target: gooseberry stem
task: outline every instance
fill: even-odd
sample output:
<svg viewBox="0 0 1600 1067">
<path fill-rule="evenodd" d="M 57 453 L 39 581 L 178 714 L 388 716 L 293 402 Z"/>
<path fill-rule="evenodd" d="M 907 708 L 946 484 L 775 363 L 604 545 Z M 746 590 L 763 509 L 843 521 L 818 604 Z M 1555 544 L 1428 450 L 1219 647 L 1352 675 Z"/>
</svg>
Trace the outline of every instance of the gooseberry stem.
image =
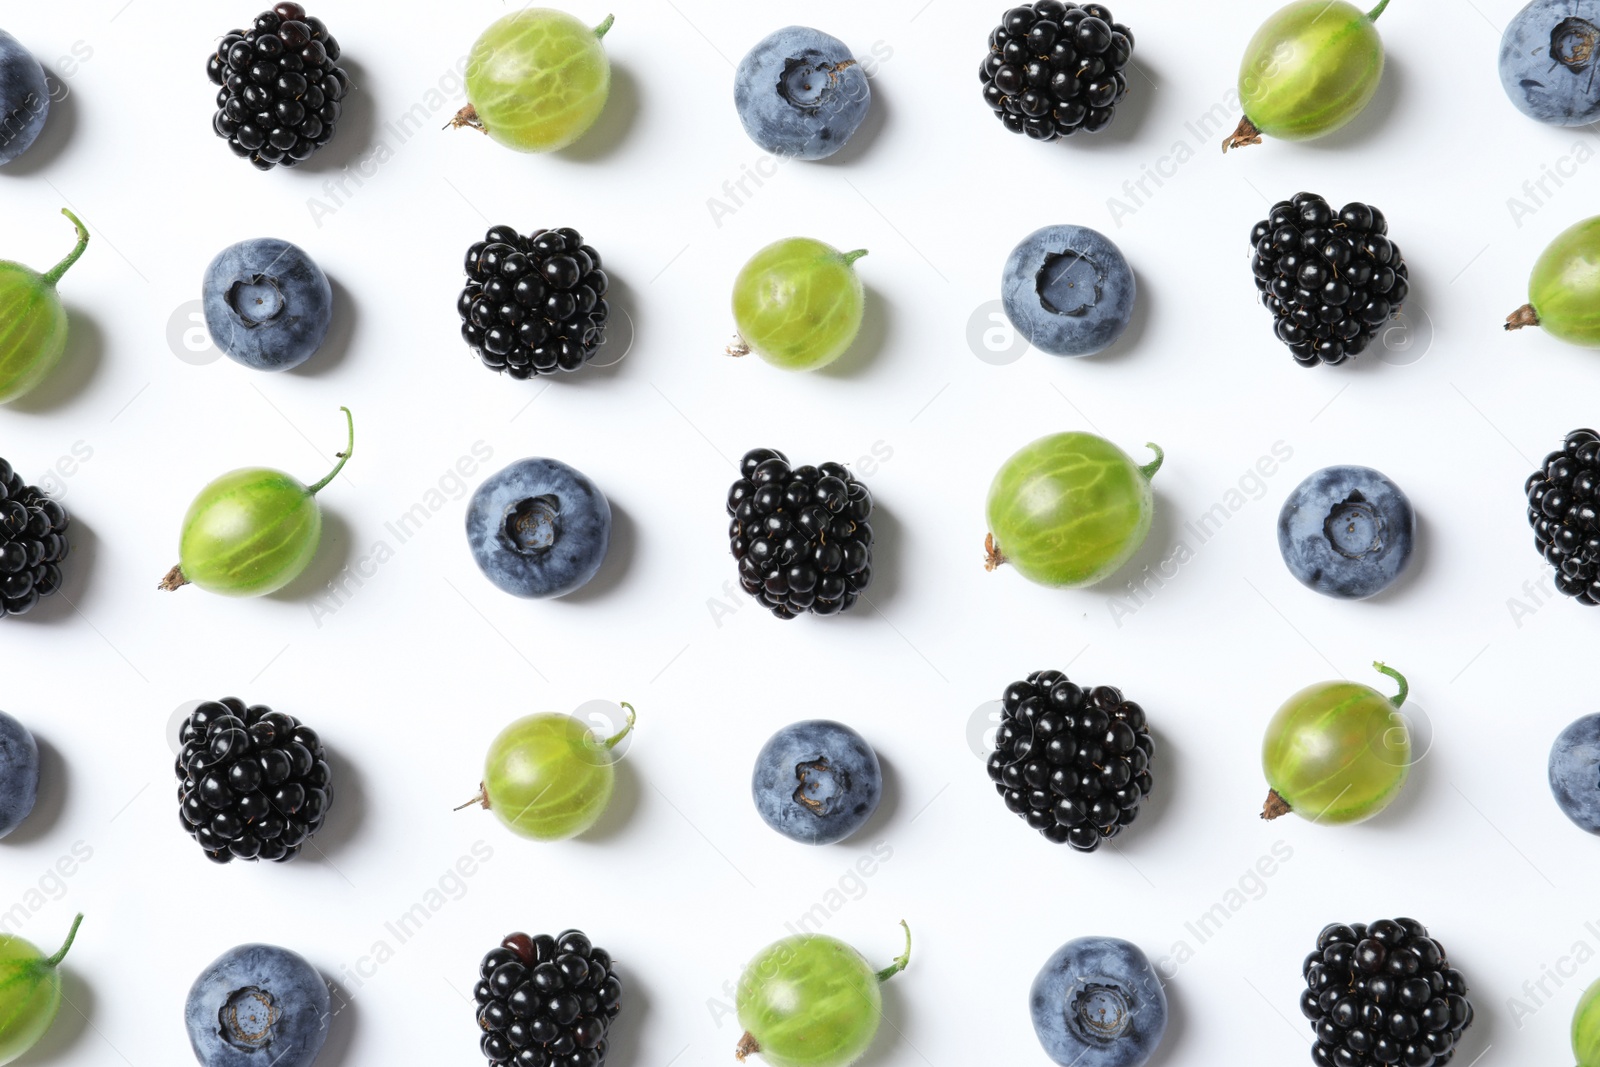
<svg viewBox="0 0 1600 1067">
<path fill-rule="evenodd" d="M 1259 130 L 1247 116 L 1242 117 L 1234 133 L 1225 139 L 1222 146 L 1224 154 L 1231 149 L 1247 146 L 1261 144 L 1262 138 Z"/>
<path fill-rule="evenodd" d="M 77 243 L 74 249 L 52 269 L 42 276 L 42 282 L 53 287 L 69 269 L 74 265 L 84 252 L 88 244 L 90 236 L 85 224 L 69 209 L 63 208 L 61 213 L 72 221 L 77 231 Z"/>
<path fill-rule="evenodd" d="M 596 37 L 603 39 L 606 34 L 612 27 L 615 21 L 615 14 L 609 14 L 600 25 L 595 28 L 594 32 Z M 1384 0 L 1385 4 L 1388 1 Z"/>
<path fill-rule="evenodd" d="M 338 454 L 339 461 L 330 473 L 321 480 L 308 488 L 308 493 L 313 496 L 328 485 L 342 470 L 352 455 L 354 442 L 353 415 L 347 407 L 339 408 L 347 416 L 348 437 L 347 448 Z"/>
<path fill-rule="evenodd" d="M 844 254 L 843 258 L 847 266 L 853 265 L 856 262 L 869 254 L 868 250 L 862 249 L 858 249 Z"/>
<path fill-rule="evenodd" d="M 987 533 L 985 541 L 985 572 L 992 572 L 1007 562 L 992 533 Z"/>
<path fill-rule="evenodd" d="M 900 956 L 896 957 L 891 965 L 877 972 L 876 977 L 880 983 L 885 982 L 908 967 L 911 951 L 911 935 L 908 924 L 903 919 L 900 924 L 905 932 L 905 950 Z"/>
<path fill-rule="evenodd" d="M 72 946 L 84 916 L 81 912 L 75 918 L 61 947 L 51 956 L 41 961 L 44 966 L 53 968 L 59 965 L 63 960 Z"/>
<path fill-rule="evenodd" d="M 1288 813 L 1293 809 L 1275 790 L 1270 790 L 1260 815 L 1263 820 L 1272 821 Z"/>
<path fill-rule="evenodd" d="M 1536 327 L 1540 325 L 1540 320 L 1534 307 L 1530 304 L 1525 304 L 1508 316 L 1504 327 L 1505 331 L 1513 331 L 1530 326 Z"/>
<path fill-rule="evenodd" d="M 1404 704 L 1409 692 L 1409 686 L 1406 678 L 1397 671 L 1380 662 L 1374 661 L 1373 668 L 1392 678 L 1398 683 L 1399 689 L 1397 694 L 1390 699 L 1394 707 L 1399 708 Z"/>
<path fill-rule="evenodd" d="M 735 1054 L 738 1061 L 742 1063 L 752 1054 L 758 1054 L 762 1051 L 759 1043 L 752 1034 L 746 1031 L 742 1035 L 736 1047 Z"/>
<path fill-rule="evenodd" d="M 1369 21 L 1376 21 L 1382 14 L 1391 0 L 1381 0 L 1366 16 Z"/>
<path fill-rule="evenodd" d="M 1163 464 L 1165 456 L 1164 450 L 1154 443 L 1147 443 L 1146 447 L 1156 453 L 1156 458 L 1150 463 L 1139 468 L 1147 481 L 1153 478 Z"/>
<path fill-rule="evenodd" d="M 626 702 L 620 702 L 620 706 L 627 710 L 627 718 L 624 726 L 618 733 L 603 742 L 605 748 L 612 749 L 633 730 L 636 719 L 636 712 L 632 705 Z"/>
<path fill-rule="evenodd" d="M 480 789 L 477 795 L 476 795 L 468 801 L 451 810 L 458 811 L 474 806 L 479 806 L 486 810 L 490 810 L 490 803 L 488 798 L 486 784 L 480 782 Z"/>
</svg>

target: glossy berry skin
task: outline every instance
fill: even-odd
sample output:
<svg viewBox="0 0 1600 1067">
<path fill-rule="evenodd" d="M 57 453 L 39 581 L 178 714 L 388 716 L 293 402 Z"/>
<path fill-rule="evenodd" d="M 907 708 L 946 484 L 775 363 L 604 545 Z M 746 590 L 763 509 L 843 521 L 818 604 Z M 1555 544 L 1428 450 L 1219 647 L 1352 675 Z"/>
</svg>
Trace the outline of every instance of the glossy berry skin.
<svg viewBox="0 0 1600 1067">
<path fill-rule="evenodd" d="M 1600 714 L 1589 714 L 1569 724 L 1556 739 L 1550 752 L 1548 763 L 1548 778 L 1551 791 L 1562 812 L 1576 825 L 1590 833 L 1600 834 Z"/>
<path fill-rule="evenodd" d="M 1316 1067 L 1385 1067 L 1392 1066 L 1441 1067 L 1453 1059 L 1460 1039 L 1474 1018 L 1463 974 L 1451 966 L 1442 944 L 1430 937 L 1427 928 L 1412 918 L 1396 918 L 1369 923 L 1330 924 L 1320 932 L 1315 949 L 1303 959 L 1302 974 L 1306 984 L 1299 1004 L 1315 1035 L 1310 1055 Z"/>
<path fill-rule="evenodd" d="M 30 814 L 36 802 L 39 782 L 39 754 L 36 741 L 25 726 L 9 714 L 0 711 L 0 838 L 7 836 Z"/>
<path fill-rule="evenodd" d="M 792 238 L 773 243 L 754 255 L 736 278 L 732 306 L 742 344 L 775 366 L 791 370 L 814 370 L 834 362 L 847 351 L 859 332 L 864 317 L 865 291 L 853 265 L 866 251 L 841 253 L 825 243 L 807 238 Z"/>
<path fill-rule="evenodd" d="M 493 1067 L 601 1067 L 607 1057 L 609 1028 L 622 1006 L 623 988 L 610 955 L 578 930 L 566 930 L 556 935 L 511 933 L 483 957 L 474 993 L 481 1051 Z"/>
<path fill-rule="evenodd" d="M 34 609 L 41 599 L 54 595 L 62 585 L 62 566 L 70 551 L 70 517 L 64 507 L 36 486 L 28 485 L 7 460 L 0 459 L 0 619 L 24 615 Z"/>
<path fill-rule="evenodd" d="M 202 302 L 207 327 L 213 342 L 232 360 L 253 370 L 285 371 L 306 362 L 320 347 L 332 322 L 333 292 L 325 274 L 303 249 L 283 240 L 257 239 L 237 243 L 221 251 L 209 264 L 203 281 Z"/>
<path fill-rule="evenodd" d="M 0 30 L 0 167 L 22 155 L 32 145 L 43 128 L 49 111 L 50 95 L 43 67 L 13 35 Z"/>
<path fill-rule="evenodd" d="M 1302 481 L 1284 502 L 1278 517 L 1278 544 L 1285 564 L 1297 580 L 1317 593 L 1341 599 L 1364 599 L 1383 591 L 1400 578 L 1412 556 L 1416 532 L 1416 515 L 1408 498 L 1396 484 L 1379 472 L 1363 466 L 1338 466 L 1321 469 Z"/>
<path fill-rule="evenodd" d="M 1324 682 L 1305 688 L 1288 699 L 1270 720 L 1263 743 L 1262 764 L 1271 792 L 1261 816 L 1270 820 L 1291 811 L 1321 825 L 1362 822 L 1386 808 L 1399 794 L 1408 777 L 1412 750 L 1409 729 L 1399 710 L 1408 692 L 1404 679 L 1380 663 L 1374 667 L 1398 680 L 1400 693 L 1392 699 L 1367 686 L 1347 681 Z"/>
<path fill-rule="evenodd" d="M 500 143 L 521 152 L 551 152 L 570 146 L 592 127 L 607 103 L 611 81 L 611 65 L 600 40 L 613 24 L 609 16 L 599 28 L 591 28 L 567 13 L 547 8 L 524 8 L 495 21 L 475 42 L 469 54 L 466 81 L 469 104 L 456 118 L 454 125 L 478 128 Z"/>
<path fill-rule="evenodd" d="M 1296 0 L 1269 17 L 1249 42 L 1240 66 L 1238 89 L 1245 117 L 1238 130 L 1224 144 L 1224 149 L 1259 143 L 1261 135 L 1292 141 L 1318 138 L 1343 127 L 1367 106 L 1381 81 L 1385 63 L 1384 48 L 1374 22 L 1389 1 L 1383 0 L 1368 14 L 1345 0 Z"/>
<path fill-rule="evenodd" d="M 1600 47 L 1600 0 L 1533 0 L 1508 23 L 1502 37 L 1499 55 L 1499 77 L 1510 101 L 1524 114 L 1540 122 L 1561 126 L 1583 126 L 1600 119 L 1600 82 L 1596 81 L 1593 65 L 1595 48 Z"/>
<path fill-rule="evenodd" d="M 979 70 L 984 99 L 1008 130 L 1045 143 L 1082 132 L 1095 133 L 1111 123 L 1116 105 L 1129 90 L 1125 69 L 1135 48 L 1131 29 L 1115 21 L 1105 5 L 1069 3 L 1062 0 L 1040 0 L 1009 9 L 989 39 L 989 50 Z"/>
<path fill-rule="evenodd" d="M 466 515 L 467 538 L 474 559 L 484 576 L 506 593 L 529 599 L 560 597 L 581 588 L 596 575 L 608 551 L 612 518 L 609 503 L 592 481 L 572 467 L 553 459 L 533 458 L 518 461 L 491 476 L 473 494 Z"/>
<path fill-rule="evenodd" d="M 1529 303 L 1508 317 L 1505 329 L 1511 330 L 1534 325 L 1566 343 L 1600 349 L 1600 215 L 1576 224 L 1559 234 L 1536 260 L 1529 282 Z"/>
<path fill-rule="evenodd" d="M 8 1064 L 18 1059 L 38 1042 L 49 1029 L 59 1010 L 62 998 L 62 980 L 58 967 L 74 941 L 83 917 L 80 913 L 75 919 L 62 946 L 49 958 L 28 941 L 9 933 L 0 933 L 0 1065 Z"/>
<path fill-rule="evenodd" d="M 61 360 L 68 337 L 68 320 L 56 288 L 61 278 L 83 253 L 89 241 L 89 231 L 70 210 L 62 209 L 77 229 L 77 245 L 64 259 L 48 272 L 40 274 L 22 264 L 10 261 L 0 261 L 0 321 L 6 324 L 4 335 L 0 337 L 0 404 L 8 403 L 26 394 L 42 382 Z"/>
<path fill-rule="evenodd" d="M 794 841 L 814 845 L 831 844 L 849 838 L 871 818 L 881 799 L 883 784 L 878 757 L 862 736 L 850 727 L 830 720 L 807 720 L 784 727 L 768 740 L 758 754 L 752 778 L 752 795 L 757 811 L 769 827 Z"/>
<path fill-rule="evenodd" d="M 1141 468 L 1120 448 L 1092 433 L 1068 432 L 1037 439 L 1007 460 L 991 484 L 987 500 L 989 570 L 1007 562 L 1031 582 L 1058 588 L 1082 587 L 1099 582 L 1118 570 L 1143 544 L 1149 532 L 1154 504 L 1150 481 L 1163 461 L 1158 447 L 1156 460 Z"/>
<path fill-rule="evenodd" d="M 1038 229 L 1016 246 L 1007 261 L 1002 278 L 1002 300 L 1008 319 L 1024 337 L 1038 349 L 1057 356 L 1086 356 L 1105 350 L 1121 336 L 1131 321 L 1137 292 L 1135 276 L 1117 246 L 1097 231 L 1082 226 L 1058 225 Z"/>
<path fill-rule="evenodd" d="M 1134 944 L 1117 938 L 1093 936 L 1070 940 L 1050 956 L 1035 978 L 1030 991 L 1030 1011 L 1035 1032 L 1048 1057 L 1062 1067 L 1141 1067 L 1154 1055 L 1164 1036 L 1168 1019 L 1168 1005 L 1162 984 L 1144 952 Z"/>
<path fill-rule="evenodd" d="M 735 77 L 734 102 L 746 132 L 759 147 L 775 156 L 806 160 L 824 159 L 842 149 L 864 120 L 871 106 L 871 88 L 865 71 L 842 41 L 818 30 L 791 25 L 764 38 L 739 62 Z"/>
<path fill-rule="evenodd" d="M 1600 1067 L 1600 981 L 1596 981 L 1585 990 L 1575 1009 L 1571 1025 L 1571 1041 L 1577 1067 Z"/>
<path fill-rule="evenodd" d="M 513 226 L 491 226 L 484 239 L 471 245 L 466 256 L 467 283 L 457 299 L 463 338 L 488 369 L 515 379 L 578 370 L 591 360 L 605 340 L 610 308 L 605 298 L 610 280 L 601 266 L 601 256 L 575 229 L 537 230 L 524 237 Z"/>
<path fill-rule="evenodd" d="M 1590 607 L 1600 601 L 1600 513 L 1596 513 L 1600 494 L 1600 433 L 1588 428 L 1568 433 L 1561 449 L 1548 455 L 1541 466 L 1524 483 L 1529 507 L 1527 518 L 1534 531 L 1536 549 L 1554 569 L 1554 584 L 1559 591 Z"/>
<path fill-rule="evenodd" d="M 623 704 L 630 714 L 626 726 L 615 738 L 599 739 L 587 724 L 574 716 L 556 713 L 535 714 L 512 722 L 493 740 L 486 758 L 479 801 L 515 833 L 537 841 L 559 841 L 581 834 L 597 821 L 609 803 L 615 785 L 615 745 L 633 729 L 632 707 Z"/>
<path fill-rule="evenodd" d="M 185 1000 L 184 1017 L 192 1049 L 201 1067 L 256 1067 L 265 1062 L 277 1067 L 311 1067 L 327 1039 L 331 1006 L 327 983 L 315 968 L 297 953 L 274 945 L 254 943 L 232 947 L 207 966 L 194 981 Z"/>
<path fill-rule="evenodd" d="M 883 1015 L 880 985 L 909 964 L 910 934 L 906 927 L 906 951 L 890 966 L 876 973 L 858 951 L 842 941 L 820 934 L 798 934 L 771 944 L 748 963 L 737 985 L 735 999 L 738 1021 L 745 1031 L 736 1051 L 740 1062 L 756 1052 L 772 1067 L 848 1067 L 863 1056 L 873 1041 Z"/>
</svg>

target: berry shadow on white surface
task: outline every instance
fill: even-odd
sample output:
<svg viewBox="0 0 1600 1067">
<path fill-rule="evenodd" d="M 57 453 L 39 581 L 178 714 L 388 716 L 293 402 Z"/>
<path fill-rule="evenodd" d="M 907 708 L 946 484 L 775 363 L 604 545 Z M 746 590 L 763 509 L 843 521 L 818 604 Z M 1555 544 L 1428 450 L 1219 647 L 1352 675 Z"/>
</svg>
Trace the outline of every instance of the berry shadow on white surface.
<svg viewBox="0 0 1600 1067">
<path fill-rule="evenodd" d="M 319 377 L 338 369 L 352 350 L 360 321 L 360 314 L 357 301 L 335 276 L 329 275 L 328 279 L 332 295 L 332 312 L 328 330 L 320 346 L 305 362 L 289 369 L 288 373 L 306 377 Z"/>
<path fill-rule="evenodd" d="M 611 64 L 611 88 L 606 104 L 593 126 L 573 144 L 556 152 L 555 156 L 583 164 L 601 163 L 620 150 L 634 126 L 640 111 L 640 96 L 637 81 L 627 66 L 618 62 L 613 56 Z"/>
<path fill-rule="evenodd" d="M 98 322 L 83 310 L 83 306 L 69 301 L 63 302 L 68 317 L 68 329 L 66 345 L 59 363 L 37 387 L 6 405 L 8 410 L 36 416 L 52 415 L 67 407 L 88 389 L 102 362 L 106 346 L 105 334 Z"/>
<path fill-rule="evenodd" d="M 338 511 L 323 504 L 322 509 L 322 532 L 315 556 L 303 571 L 285 586 L 267 595 L 269 599 L 284 602 L 305 602 L 326 594 L 328 586 L 336 583 L 352 558 L 353 537 L 349 524 Z"/>
<path fill-rule="evenodd" d="M 1324 136 L 1301 142 L 1297 142 L 1295 146 L 1331 153 L 1355 153 L 1372 151 L 1372 142 L 1390 122 L 1395 114 L 1403 110 L 1402 103 L 1406 90 L 1406 77 L 1401 64 L 1396 62 L 1394 51 L 1386 51 L 1385 64 L 1381 80 L 1370 102 L 1346 125 Z M 1269 140 L 1269 144 L 1281 147 L 1281 143 Z"/>
<path fill-rule="evenodd" d="M 348 54 L 342 52 L 336 64 L 347 75 L 349 90 L 340 102 L 341 110 L 333 137 L 295 169 L 315 174 L 340 172 L 374 156 L 378 126 L 375 98 L 367 89 L 368 81 L 363 65 Z M 375 159 L 367 163 L 368 168 L 376 163 Z M 240 165 L 248 166 L 246 161 L 240 159 Z"/>
<path fill-rule="evenodd" d="M 845 379 L 855 377 L 869 369 L 891 345 L 894 322 L 894 309 L 889 299 L 879 290 L 863 279 L 864 298 L 862 323 L 859 332 L 850 346 L 838 360 L 817 369 L 814 373 L 832 378 Z"/>
<path fill-rule="evenodd" d="M 39 773 L 37 794 L 32 810 L 11 833 L 0 839 L 0 856 L 8 846 L 23 845 L 46 839 L 55 828 L 65 807 L 70 781 L 66 762 L 59 751 L 44 737 L 30 727 L 38 752 Z"/>
<path fill-rule="evenodd" d="M 0 167 L 0 183 L 6 178 L 24 178 L 48 171 L 73 140 L 74 131 L 78 124 L 76 101 L 72 92 L 47 72 L 46 82 L 52 94 L 46 120 L 36 139 L 22 155 Z"/>
</svg>

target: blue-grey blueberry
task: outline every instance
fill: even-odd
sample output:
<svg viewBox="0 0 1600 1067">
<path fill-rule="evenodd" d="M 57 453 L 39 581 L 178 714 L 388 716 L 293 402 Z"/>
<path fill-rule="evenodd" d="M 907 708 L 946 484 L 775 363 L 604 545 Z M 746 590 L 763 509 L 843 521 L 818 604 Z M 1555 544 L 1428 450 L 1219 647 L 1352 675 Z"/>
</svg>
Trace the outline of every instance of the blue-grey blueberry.
<svg viewBox="0 0 1600 1067">
<path fill-rule="evenodd" d="M 756 808 L 768 826 L 787 837 L 805 844 L 831 844 L 845 839 L 861 828 L 877 809 L 882 793 L 881 767 L 874 751 L 856 730 L 835 721 L 808 720 L 785 726 L 769 739 L 758 754 L 752 778 L 752 794 Z"/>
<path fill-rule="evenodd" d="M 50 104 L 50 94 L 43 68 L 17 39 L 0 29 L 0 166 L 9 163 L 28 149 L 34 142 L 45 124 Z"/>
<path fill-rule="evenodd" d="M 1523 113 L 1540 122 L 1565 126 L 1586 125 L 1600 119 L 1600 30 L 1600 0 L 1533 0 L 1509 22 L 1502 36 L 1499 57 L 1499 72 L 1503 87 L 1512 103 Z"/>
<path fill-rule="evenodd" d="M 871 89 L 865 70 L 842 41 L 812 28 L 791 25 L 764 38 L 743 59 L 736 70 L 735 105 L 748 135 L 760 148 L 775 155 L 806 160 L 826 158 L 842 148 L 864 121 L 871 104 Z"/>
<path fill-rule="evenodd" d="M 466 531 L 473 556 L 486 578 L 504 591 L 524 598 L 552 598 L 570 593 L 589 582 L 601 566 L 609 546 L 612 518 L 609 502 L 589 478 L 573 468 L 554 459 L 530 458 L 514 463 L 485 480 L 471 498 L 466 517 Z"/>
<path fill-rule="evenodd" d="M 30 814 L 36 803 L 39 780 L 39 753 L 35 739 L 24 725 L 8 714 L 0 711 L 0 838 L 7 836 Z"/>
<path fill-rule="evenodd" d="M 326 981 L 304 958 L 289 950 L 268 944 L 245 944 L 229 949 L 204 969 L 191 986 L 185 1006 L 185 1021 L 194 1054 L 203 1067 L 310 1067 L 324 1045 L 330 1023 L 330 997 Z"/>
<path fill-rule="evenodd" d="M 1048 1057 L 1064 1067 L 1139 1067 L 1151 1058 L 1164 1036 L 1168 1016 L 1167 1001 L 1161 981 L 1141 949 L 1125 940 L 1107 937 L 1083 937 L 1067 942 L 1051 956 L 1034 980 L 1030 994 L 1030 1008 L 1036 1034 Z"/>
<path fill-rule="evenodd" d="M 1558 736 L 1551 749 L 1548 766 L 1549 785 L 1558 805 L 1571 821 L 1588 832 L 1600 834 L 1600 714 L 1590 714 L 1573 722 Z"/>
<path fill-rule="evenodd" d="M 1399 578 L 1412 557 L 1416 533 L 1416 514 L 1404 491 L 1377 470 L 1360 466 L 1333 466 L 1316 471 L 1294 489 L 1282 507 L 1278 520 L 1278 541 L 1283 560 L 1297 581 L 1326 596 L 1348 599 L 1364 599 L 1385 590 Z"/>
<path fill-rule="evenodd" d="M 287 370 L 303 363 L 319 349 L 331 325 L 333 293 L 326 275 L 300 247 L 278 239 L 253 239 L 234 244 L 220 252 L 208 266 L 203 283 L 203 311 L 212 341 L 229 357 L 248 368 L 269 371 Z"/>
<path fill-rule="evenodd" d="M 1137 293 L 1136 279 L 1121 251 L 1107 237 L 1091 228 L 1058 224 L 1040 229 L 1026 237 L 1012 252 L 1006 264 L 1002 282 L 1002 302 L 1010 322 L 1032 345 L 1047 353 L 1063 356 L 1087 356 L 1104 350 L 1120 337 L 1131 320 Z"/>
</svg>

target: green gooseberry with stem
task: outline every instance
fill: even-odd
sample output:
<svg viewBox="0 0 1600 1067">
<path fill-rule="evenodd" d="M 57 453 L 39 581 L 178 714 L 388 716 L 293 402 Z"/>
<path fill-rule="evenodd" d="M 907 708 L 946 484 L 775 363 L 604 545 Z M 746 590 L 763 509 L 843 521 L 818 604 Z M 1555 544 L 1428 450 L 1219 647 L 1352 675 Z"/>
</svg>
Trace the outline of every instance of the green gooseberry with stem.
<svg viewBox="0 0 1600 1067">
<path fill-rule="evenodd" d="M 341 407 L 347 419 L 347 444 L 333 469 L 322 479 L 309 487 L 287 473 L 267 468 L 244 468 L 224 474 L 203 488 L 187 511 L 180 536 L 179 561 L 164 577 L 158 588 L 169 592 L 190 584 L 210 592 L 233 597 L 257 597 L 277 591 L 300 575 L 315 556 L 321 539 L 322 515 L 316 497 L 342 470 L 354 451 L 353 417 L 349 409 Z"/>
<path fill-rule="evenodd" d="M 1398 682 L 1398 692 L 1391 698 L 1368 686 L 1344 680 L 1314 684 L 1293 695 L 1277 711 L 1268 726 L 1263 745 L 1262 766 L 1271 789 L 1261 816 L 1269 821 L 1292 811 L 1313 822 L 1339 824 L 1360 822 L 1379 813 L 1399 795 L 1413 762 L 1410 730 L 1399 710 L 1410 692 L 1406 679 L 1397 671 L 1378 661 L 1372 667 Z"/>
<path fill-rule="evenodd" d="M 771 365 L 792 370 L 813 370 L 832 364 L 848 350 L 862 328 L 866 292 L 853 264 L 868 254 L 865 249 L 842 253 L 823 242 L 808 238 L 790 238 L 773 243 L 756 253 L 737 276 L 733 296 L 733 311 L 739 335 L 727 354 L 741 357 L 753 351 Z"/>
<path fill-rule="evenodd" d="M 881 984 L 908 967 L 911 949 L 910 927 L 904 921 L 905 951 L 887 967 L 876 971 L 855 948 L 837 939 L 819 934 L 800 934 L 777 941 L 760 952 L 746 967 L 736 989 L 737 1018 L 745 1031 L 735 1049 L 738 1061 L 757 1053 L 773 1067 L 847 1067 L 861 1058 L 873 1041 L 882 1017 Z"/>
<path fill-rule="evenodd" d="M 455 810 L 477 805 L 494 813 L 504 825 L 520 836 L 545 842 L 569 839 L 593 827 L 607 807 L 614 791 L 618 745 L 633 731 L 637 714 L 631 704 L 621 703 L 627 714 L 622 729 L 609 738 L 600 739 L 580 717 L 559 713 L 542 713 L 520 718 L 503 729 L 490 745 L 478 795 Z"/>
<path fill-rule="evenodd" d="M 1556 237 L 1536 260 L 1529 282 L 1529 302 L 1509 315 L 1504 328 L 1509 331 L 1528 326 L 1540 327 L 1562 341 L 1585 347 L 1600 347 L 1600 215 L 1572 225 Z"/>
<path fill-rule="evenodd" d="M 1286 140 L 1309 140 L 1329 134 L 1348 123 L 1369 104 L 1381 80 L 1385 63 L 1384 47 L 1374 23 L 1390 2 L 1383 0 L 1367 12 L 1343 0 L 1297 0 L 1270 16 L 1249 42 L 1239 69 L 1238 92 L 1244 115 L 1235 132 L 1224 141 L 1223 150 L 1261 143 L 1263 135 Z"/>
<path fill-rule="evenodd" d="M 1086 432 L 1065 432 L 1038 439 L 1011 456 L 993 479 L 987 501 L 986 570 L 1009 564 L 1031 582 L 1059 588 L 1083 587 L 1101 581 L 1123 566 L 1144 543 L 1151 527 L 1154 505 L 1151 481 L 1164 462 L 1164 451 L 1154 444 L 1146 444 L 1157 458 L 1142 466 L 1108 440 Z"/>
<path fill-rule="evenodd" d="M 1574 1012 L 1571 1027 L 1571 1043 L 1577 1067 L 1600 1067 L 1600 981 L 1596 981 L 1587 988 L 1580 998 Z"/>
<path fill-rule="evenodd" d="M 569 14 L 548 8 L 526 8 L 500 18 L 479 37 L 469 53 L 466 80 L 468 103 L 454 118 L 450 126 L 476 128 L 500 143 L 519 151 L 537 153 L 556 151 L 572 144 L 591 128 L 607 104 L 611 83 L 611 67 L 602 40 L 615 21 L 611 15 L 593 29 Z"/>
<path fill-rule="evenodd" d="M 36 1044 L 49 1029 L 59 1010 L 62 999 L 62 981 L 59 966 L 72 946 L 84 915 L 77 914 L 63 943 L 55 953 L 47 957 L 30 942 L 11 934 L 0 934 L 0 1065 L 12 1063 Z"/>
<path fill-rule="evenodd" d="M 7 403 L 24 395 L 41 383 L 58 364 L 65 350 L 69 329 L 67 316 L 56 289 L 58 282 L 86 251 L 90 235 L 84 223 L 70 210 L 61 211 L 77 229 L 77 244 L 70 253 L 48 272 L 40 274 L 19 263 L 0 260 L 0 368 L 0 403 Z"/>
</svg>

